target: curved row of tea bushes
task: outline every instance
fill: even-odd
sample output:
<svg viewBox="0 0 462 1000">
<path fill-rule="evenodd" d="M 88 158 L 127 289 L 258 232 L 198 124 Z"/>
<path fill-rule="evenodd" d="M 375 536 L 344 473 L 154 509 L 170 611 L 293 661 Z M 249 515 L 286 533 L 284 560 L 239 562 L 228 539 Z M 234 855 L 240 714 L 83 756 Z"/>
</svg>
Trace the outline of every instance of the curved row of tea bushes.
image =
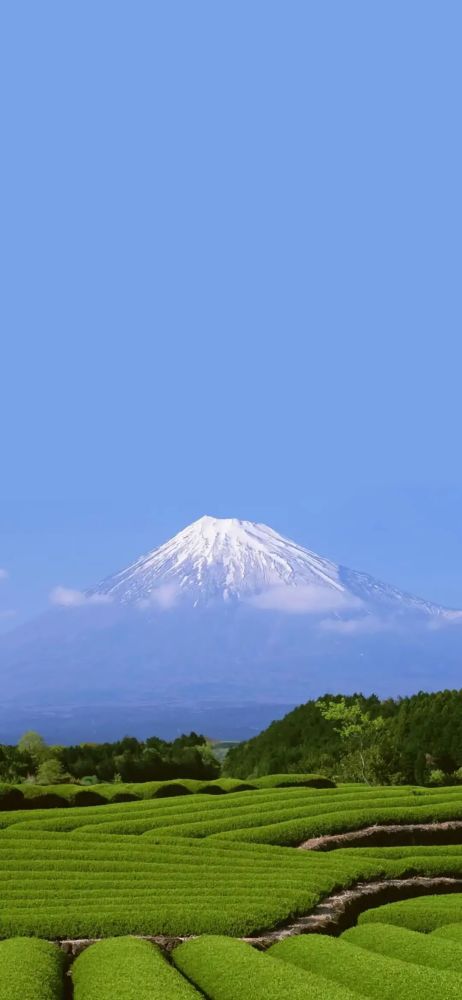
<svg viewBox="0 0 462 1000">
<path fill-rule="evenodd" d="M 172 957 L 177 968 L 211 1000 L 289 1000 L 351 1000 L 358 996 L 356 992 L 330 982 L 323 976 L 310 971 L 303 971 L 280 962 L 242 942 L 219 936 L 206 936 L 184 943 L 174 950 Z"/>
<path fill-rule="evenodd" d="M 64 955 L 57 946 L 47 941 L 39 941 L 28 938 L 24 939 L 18 938 L 0 942 L 0 1000 L 63 1000 Z"/>
<path fill-rule="evenodd" d="M 462 894 L 449 894 L 451 895 L 431 896 L 421 897 L 385 905 L 366 911 L 360 915 L 358 923 L 361 925 L 370 923 L 391 924 L 426 933 L 433 931 L 442 926 L 462 922 Z"/>
<path fill-rule="evenodd" d="M 297 786 L 319 788 L 335 788 L 335 782 L 328 778 L 314 773 L 306 774 L 277 774 L 245 781 L 238 779 L 224 777 L 208 781 L 193 779 L 179 779 L 134 783 L 105 783 L 90 785 L 64 784 L 45 786 L 25 782 L 20 785 L 0 783 L 0 810 L 33 809 L 77 806 L 100 805 L 109 803 L 148 800 L 154 798 L 172 797 L 198 793 L 205 794 L 223 794 L 265 788 Z"/>
<path fill-rule="evenodd" d="M 447 855 L 415 847 L 413 855 L 395 859 L 365 857 L 357 850 L 328 853 L 306 852 L 273 846 L 227 842 L 159 839 L 158 843 L 134 836 L 88 836 L 17 830 L 0 833 L 0 936 L 31 935 L 54 938 L 99 937 L 132 933 L 148 935 L 165 934 L 175 936 L 218 932 L 238 936 L 254 935 L 310 912 L 325 896 L 359 882 L 413 875 L 462 876 L 462 847 L 449 849 Z"/>
<path fill-rule="evenodd" d="M 341 940 L 374 953 L 425 967 L 456 972 L 462 975 L 462 934 L 459 943 L 436 937 L 436 934 L 426 934 L 390 924 L 369 923 L 354 927 L 343 933 Z"/>
<path fill-rule="evenodd" d="M 341 811 L 358 803 L 350 789 L 316 790 L 304 787 L 248 791 L 236 796 L 213 796 L 198 794 L 193 796 L 126 803 L 109 803 L 104 808 L 88 806 L 84 808 L 4 812 L 0 814 L 0 829 L 27 824 L 27 830 L 73 831 L 87 827 L 93 829 L 98 825 L 101 833 L 112 832 L 109 825 L 116 823 L 124 833 L 156 832 L 165 827 L 175 828 L 175 832 L 188 836 L 187 826 L 198 824 L 196 835 L 207 836 L 210 822 L 220 820 L 220 830 L 231 830 L 240 823 L 254 825 L 257 821 L 267 826 L 284 817 L 309 818 Z M 399 805 L 409 793 L 397 791 L 392 800 L 389 796 L 385 799 Z M 377 790 L 373 796 L 374 803 L 383 802 L 383 791 Z"/>
<path fill-rule="evenodd" d="M 193 838 L 218 837 L 221 843 L 228 840 L 293 846 L 313 836 L 359 829 L 378 823 L 388 824 L 399 823 L 403 824 L 462 819 L 462 789 L 449 789 L 428 791 L 392 788 L 371 788 L 355 791 L 350 788 L 324 789 L 296 787 L 247 791 L 237 795 L 212 796 L 199 794 L 171 799 L 109 804 L 102 811 L 99 807 L 9 812 L 0 813 L 0 828 L 27 825 L 27 830 L 80 831 L 91 833 L 155 836 L 162 834 Z"/>
<path fill-rule="evenodd" d="M 129 937 L 104 940 L 92 945 L 81 953 L 72 965 L 72 979 L 74 987 L 74 1000 L 148 1000 L 199 1000 L 199 993 L 168 962 L 156 945 L 148 942 Z"/>
<path fill-rule="evenodd" d="M 202 835 L 214 835 L 222 839 L 230 839 L 249 842 L 293 846 L 307 839 L 328 834 L 341 833 L 364 829 L 370 826 L 396 824 L 403 825 L 462 820 L 462 793 L 458 789 L 458 797 L 446 796 L 437 801 L 431 799 L 415 802 L 411 800 L 394 805 L 384 804 L 372 805 L 372 799 L 365 807 L 359 808 L 352 806 L 346 809 L 329 810 L 308 816 L 289 818 L 270 823 L 251 825 L 225 831 L 211 831 Z M 183 832 L 189 836 L 199 835 L 193 828 L 189 829 L 186 825 Z"/>
<path fill-rule="evenodd" d="M 438 928 L 429 935 L 426 936 L 426 940 L 432 940 L 435 938 L 447 940 L 449 942 L 458 944 L 462 946 L 462 921 L 461 923 L 449 924 L 444 925 Z"/>
<path fill-rule="evenodd" d="M 429 1000 L 439 998 L 446 1000 L 460 1000 L 462 993 L 462 974 L 450 971 L 426 967 L 366 950 L 342 938 L 334 938 L 319 933 L 286 939 L 269 949 L 269 955 L 320 975 L 335 983 L 357 992 L 361 995 L 379 1000 Z"/>
</svg>

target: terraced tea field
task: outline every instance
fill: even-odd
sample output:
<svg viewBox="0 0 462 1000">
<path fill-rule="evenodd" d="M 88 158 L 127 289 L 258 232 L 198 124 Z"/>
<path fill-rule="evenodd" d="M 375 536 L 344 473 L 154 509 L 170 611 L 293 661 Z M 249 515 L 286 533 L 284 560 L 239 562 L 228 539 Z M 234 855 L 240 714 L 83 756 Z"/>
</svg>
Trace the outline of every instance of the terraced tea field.
<svg viewBox="0 0 462 1000">
<path fill-rule="evenodd" d="M 92 806 L 3 811 L 0 819 L 0 1000 L 53 1000 L 64 995 L 82 1000 L 207 997 L 211 1000 L 248 1000 L 292 998 L 392 997 L 462 997 L 462 789 L 344 786 L 336 788 L 266 787 L 220 794 L 201 793 Z M 458 842 L 407 846 L 374 846 L 375 840 L 398 826 L 403 840 L 419 837 L 419 828 L 431 824 L 435 838 Z M 361 830 L 370 846 L 338 846 L 338 835 Z M 67 952 L 78 953 L 72 962 Z"/>
</svg>

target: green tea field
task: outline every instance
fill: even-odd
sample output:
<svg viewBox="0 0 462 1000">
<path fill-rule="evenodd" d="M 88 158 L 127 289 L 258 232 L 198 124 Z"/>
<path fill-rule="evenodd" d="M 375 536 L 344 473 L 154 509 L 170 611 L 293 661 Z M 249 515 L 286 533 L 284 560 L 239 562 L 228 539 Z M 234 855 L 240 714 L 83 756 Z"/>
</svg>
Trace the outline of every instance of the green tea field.
<svg viewBox="0 0 462 1000">
<path fill-rule="evenodd" d="M 214 1000 L 379 997 L 453 998 L 462 996 L 462 789 L 455 787 L 436 789 L 347 785 L 329 788 L 297 783 L 290 787 L 274 778 L 253 789 L 239 782 L 216 795 L 206 791 L 87 806 L 11 809 L 0 812 L 0 1000 L 53 1000 L 75 996 L 76 1000 L 151 1000 L 202 996 Z M 351 847 L 345 834 L 364 831 Z"/>
</svg>

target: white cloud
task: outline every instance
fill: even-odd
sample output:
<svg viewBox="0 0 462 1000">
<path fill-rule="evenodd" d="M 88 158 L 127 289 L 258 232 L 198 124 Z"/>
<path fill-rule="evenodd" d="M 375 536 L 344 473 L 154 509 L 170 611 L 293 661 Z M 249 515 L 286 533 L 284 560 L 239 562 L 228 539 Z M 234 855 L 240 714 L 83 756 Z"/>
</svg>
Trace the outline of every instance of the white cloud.
<svg viewBox="0 0 462 1000">
<path fill-rule="evenodd" d="M 432 631 L 435 631 L 453 626 L 462 626 L 462 612 L 452 611 L 448 611 L 438 616 L 432 616 L 427 623 L 427 628 Z"/>
<path fill-rule="evenodd" d="M 87 605 L 107 604 L 111 602 L 110 596 L 102 594 L 93 594 L 89 595 L 84 592 L 74 589 L 68 588 L 61 586 L 57 586 L 50 592 L 50 600 L 53 604 L 64 607 L 77 607 Z"/>
<path fill-rule="evenodd" d="M 176 603 L 180 594 L 180 588 L 174 583 L 162 585 L 154 589 L 148 597 L 139 601 L 139 606 L 142 608 L 157 607 L 163 610 L 167 610 L 173 607 Z"/>
<path fill-rule="evenodd" d="M 324 586 L 297 586 L 284 585 L 272 587 L 251 599 L 250 603 L 254 606 L 263 610 L 280 611 L 292 614 L 319 614 L 361 607 L 362 603 L 359 599 L 342 591 Z"/>
<path fill-rule="evenodd" d="M 0 568 L 0 580 L 4 580 L 8 578 L 9 575 L 7 570 L 4 568 Z"/>
<path fill-rule="evenodd" d="M 391 621 L 386 621 L 370 614 L 369 616 L 347 619 L 325 619 L 321 621 L 319 627 L 325 631 L 342 635 L 372 634 L 390 629 L 392 625 Z"/>
</svg>

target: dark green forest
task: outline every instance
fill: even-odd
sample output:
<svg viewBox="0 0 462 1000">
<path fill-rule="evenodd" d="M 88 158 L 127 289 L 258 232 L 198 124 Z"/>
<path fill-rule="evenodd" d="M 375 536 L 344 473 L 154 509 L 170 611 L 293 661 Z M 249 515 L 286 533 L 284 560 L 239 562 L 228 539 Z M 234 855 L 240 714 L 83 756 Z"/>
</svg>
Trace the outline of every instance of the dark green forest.
<svg viewBox="0 0 462 1000">
<path fill-rule="evenodd" d="M 0 744 L 0 781 L 15 783 L 30 780 L 45 785 L 74 781 L 86 783 L 119 781 L 130 782 L 160 781 L 175 778 L 191 778 L 205 780 L 216 778 L 220 772 L 220 762 L 215 758 L 205 737 L 194 732 L 179 737 L 170 743 L 154 736 L 142 741 L 129 736 L 112 743 L 85 743 L 72 746 L 48 746 L 39 734 L 32 731 L 24 734 L 17 746 Z"/>
<path fill-rule="evenodd" d="M 462 782 L 462 691 L 447 690 L 431 694 L 422 692 L 407 698 L 380 700 L 377 696 L 364 697 L 360 694 L 347 697 L 328 695 L 316 702 L 310 701 L 298 707 L 255 737 L 230 750 L 224 765 L 224 773 L 242 778 L 282 772 L 317 772 L 342 781 L 367 780 L 371 783 L 400 784 L 414 783 L 436 785 Z M 358 716 L 348 728 L 332 718 L 326 718 L 326 707 L 341 704 L 340 716 L 350 712 Z"/>
</svg>

